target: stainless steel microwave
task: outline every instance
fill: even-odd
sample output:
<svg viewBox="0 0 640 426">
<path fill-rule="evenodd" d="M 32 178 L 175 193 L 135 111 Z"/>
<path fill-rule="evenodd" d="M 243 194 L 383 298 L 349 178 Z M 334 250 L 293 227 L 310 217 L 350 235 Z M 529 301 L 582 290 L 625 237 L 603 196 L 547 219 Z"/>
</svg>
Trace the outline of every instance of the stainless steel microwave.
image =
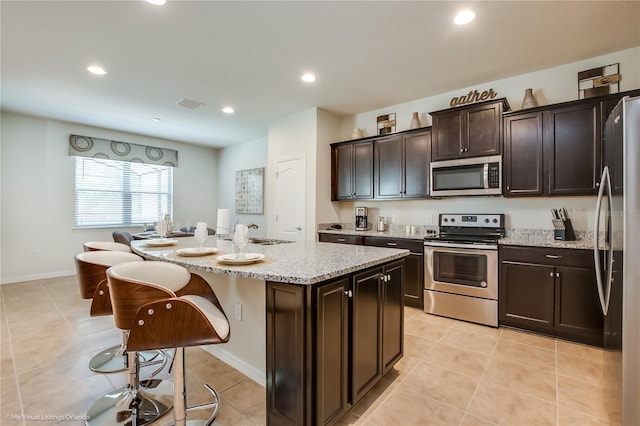
<svg viewBox="0 0 640 426">
<path fill-rule="evenodd" d="M 481 157 L 431 162 L 430 167 L 430 193 L 432 197 L 445 196 L 488 195 L 502 195 L 502 156 L 495 156 Z"/>
</svg>

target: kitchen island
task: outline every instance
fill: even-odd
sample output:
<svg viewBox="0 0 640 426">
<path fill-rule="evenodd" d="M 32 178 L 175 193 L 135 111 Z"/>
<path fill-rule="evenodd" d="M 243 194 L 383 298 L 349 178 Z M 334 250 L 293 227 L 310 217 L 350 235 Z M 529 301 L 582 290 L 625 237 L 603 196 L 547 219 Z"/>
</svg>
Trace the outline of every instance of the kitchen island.
<svg viewBox="0 0 640 426">
<path fill-rule="evenodd" d="M 265 258 L 258 263 L 246 265 L 226 265 L 217 260 L 218 255 L 233 252 L 233 245 L 229 241 L 211 238 L 207 246 L 216 245 L 217 253 L 208 256 L 196 257 L 179 256 L 178 250 L 197 246 L 193 238 L 177 238 L 175 245 L 160 247 L 150 246 L 143 240 L 131 242 L 133 251 L 149 260 L 169 261 L 181 265 L 205 278 L 217 294 L 230 321 L 231 337 L 229 343 L 205 349 L 267 387 L 267 424 L 277 425 L 331 424 L 338 420 L 382 378 L 403 355 L 403 308 L 404 258 L 410 253 L 406 250 L 310 242 L 270 245 L 248 245 L 245 252 L 265 254 Z"/>
</svg>

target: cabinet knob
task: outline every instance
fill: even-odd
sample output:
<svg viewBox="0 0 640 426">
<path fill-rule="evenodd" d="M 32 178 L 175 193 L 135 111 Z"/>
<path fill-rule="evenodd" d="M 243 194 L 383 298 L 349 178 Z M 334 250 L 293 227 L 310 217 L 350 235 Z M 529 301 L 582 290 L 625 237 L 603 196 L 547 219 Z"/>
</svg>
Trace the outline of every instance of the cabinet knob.
<svg viewBox="0 0 640 426">
<path fill-rule="evenodd" d="M 353 294 L 352 291 L 353 290 L 344 290 L 344 295 L 350 298 L 351 298 Z"/>
<path fill-rule="evenodd" d="M 553 277 L 554 275 L 554 273 L 552 272 L 550 272 L 550 277 Z"/>
<path fill-rule="evenodd" d="M 391 277 L 389 273 L 386 277 L 387 278 L 387 282 L 390 281 L 391 281 Z"/>
<path fill-rule="evenodd" d="M 465 150 L 461 148 L 460 151 L 460 153 L 463 153 L 464 151 Z"/>
<path fill-rule="evenodd" d="M 510 186 L 506 186 L 508 187 L 505 189 L 510 190 Z"/>
<path fill-rule="evenodd" d="M 598 187 L 600 186 L 600 182 L 596 182 L 595 186 Z"/>
<path fill-rule="evenodd" d="M 556 277 L 560 278 L 558 277 L 560 277 L 560 273 L 558 271 L 556 274 Z"/>
</svg>

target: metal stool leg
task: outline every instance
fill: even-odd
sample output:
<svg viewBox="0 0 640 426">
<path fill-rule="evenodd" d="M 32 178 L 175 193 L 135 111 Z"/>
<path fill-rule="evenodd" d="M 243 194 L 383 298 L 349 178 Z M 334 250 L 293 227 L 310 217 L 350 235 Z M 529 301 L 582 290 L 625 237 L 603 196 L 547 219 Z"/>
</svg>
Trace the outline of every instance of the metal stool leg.
<svg viewBox="0 0 640 426">
<path fill-rule="evenodd" d="M 181 348 L 176 348 L 174 360 L 174 418 L 176 426 L 181 426 L 212 425 L 219 412 L 220 399 L 216 391 L 206 383 L 205 388 L 211 392 L 213 397 L 213 402 L 203 404 L 191 407 L 187 406 L 186 378 L 185 357 L 185 347 Z M 187 413 L 194 411 L 202 410 L 204 409 L 213 409 L 212 415 L 206 420 L 186 420 Z"/>
</svg>

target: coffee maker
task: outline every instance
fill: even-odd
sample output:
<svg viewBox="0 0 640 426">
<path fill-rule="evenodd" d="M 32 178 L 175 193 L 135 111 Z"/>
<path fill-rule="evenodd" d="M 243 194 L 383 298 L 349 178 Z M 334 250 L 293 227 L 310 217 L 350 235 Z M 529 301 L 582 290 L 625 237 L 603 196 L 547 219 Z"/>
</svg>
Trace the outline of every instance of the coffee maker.
<svg viewBox="0 0 640 426">
<path fill-rule="evenodd" d="M 367 208 L 365 207 L 355 207 L 355 230 L 359 231 L 363 231 L 368 229 Z"/>
</svg>

